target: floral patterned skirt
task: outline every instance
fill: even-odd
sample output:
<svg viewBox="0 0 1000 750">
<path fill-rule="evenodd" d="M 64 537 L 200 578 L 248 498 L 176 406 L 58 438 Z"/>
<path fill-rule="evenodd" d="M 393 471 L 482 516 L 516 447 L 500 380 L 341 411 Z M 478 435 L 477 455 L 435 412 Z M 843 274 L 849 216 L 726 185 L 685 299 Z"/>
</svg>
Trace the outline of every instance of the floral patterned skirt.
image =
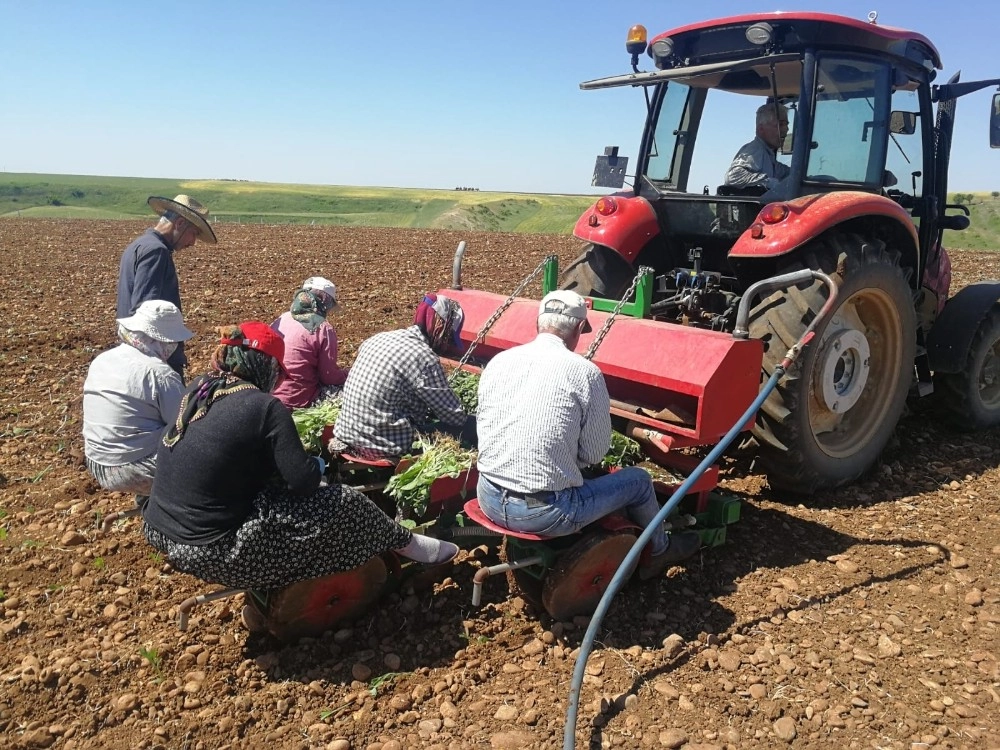
<svg viewBox="0 0 1000 750">
<path fill-rule="evenodd" d="M 255 497 L 254 510 L 242 525 L 219 540 L 205 545 L 191 545 L 174 542 L 147 524 L 142 525 L 147 542 L 165 555 L 175 569 L 227 587 L 268 591 L 281 588 L 295 582 L 353 569 L 385 551 L 407 546 L 412 534 L 391 519 L 364 495 L 344 485 L 334 484 L 320 489 L 310 497 L 293 496 L 286 491 L 268 488 Z"/>
</svg>

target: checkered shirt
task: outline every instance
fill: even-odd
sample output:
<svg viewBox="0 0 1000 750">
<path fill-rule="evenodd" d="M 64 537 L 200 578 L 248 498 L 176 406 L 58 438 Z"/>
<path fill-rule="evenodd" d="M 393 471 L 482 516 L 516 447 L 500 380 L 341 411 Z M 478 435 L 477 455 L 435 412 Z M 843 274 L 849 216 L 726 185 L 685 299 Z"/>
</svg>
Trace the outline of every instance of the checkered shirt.
<svg viewBox="0 0 1000 750">
<path fill-rule="evenodd" d="M 609 449 L 611 436 L 610 401 L 604 378 L 598 367 L 578 354 L 567 350 L 562 340 L 553 334 L 541 333 L 534 341 L 497 354 L 483 370 L 478 389 L 477 424 L 480 474 L 502 488 L 521 493 L 556 491 L 583 485 L 580 468 L 598 463 Z"/>
<path fill-rule="evenodd" d="M 350 446 L 377 450 L 389 455 L 400 456 L 411 452 L 416 425 L 423 423 L 432 415 L 448 426 L 462 426 L 467 416 L 451 388 L 438 358 L 416 325 L 408 328 L 376 334 L 361 344 L 344 386 L 342 407 L 335 426 L 335 436 Z"/>
</svg>

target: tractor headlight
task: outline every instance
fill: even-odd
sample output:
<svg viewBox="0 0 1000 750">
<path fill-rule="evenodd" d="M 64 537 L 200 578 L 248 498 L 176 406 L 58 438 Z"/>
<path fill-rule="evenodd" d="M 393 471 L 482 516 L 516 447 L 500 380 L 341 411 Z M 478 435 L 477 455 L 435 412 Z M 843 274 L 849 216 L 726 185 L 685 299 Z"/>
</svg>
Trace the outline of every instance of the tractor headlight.
<svg viewBox="0 0 1000 750">
<path fill-rule="evenodd" d="M 653 43 L 651 47 L 651 51 L 654 58 L 658 60 L 666 60 L 673 54 L 674 46 L 673 40 L 669 38 L 664 38 Z"/>
<path fill-rule="evenodd" d="M 750 43 L 760 46 L 766 45 L 772 42 L 774 33 L 773 27 L 768 23 L 764 22 L 759 22 L 748 27 L 745 33 L 746 38 Z"/>
</svg>

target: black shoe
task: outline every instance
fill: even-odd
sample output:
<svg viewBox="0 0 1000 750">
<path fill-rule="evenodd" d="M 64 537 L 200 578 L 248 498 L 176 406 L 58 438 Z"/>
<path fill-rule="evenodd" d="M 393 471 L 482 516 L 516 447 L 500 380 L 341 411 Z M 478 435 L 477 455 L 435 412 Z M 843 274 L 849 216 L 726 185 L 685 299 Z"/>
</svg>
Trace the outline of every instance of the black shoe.
<svg viewBox="0 0 1000 750">
<path fill-rule="evenodd" d="M 668 534 L 669 546 L 665 551 L 650 558 L 648 562 L 639 568 L 639 576 L 641 580 L 648 580 L 659 576 L 669 567 L 674 564 L 685 560 L 696 554 L 701 546 L 700 535 L 692 530 Z"/>
</svg>

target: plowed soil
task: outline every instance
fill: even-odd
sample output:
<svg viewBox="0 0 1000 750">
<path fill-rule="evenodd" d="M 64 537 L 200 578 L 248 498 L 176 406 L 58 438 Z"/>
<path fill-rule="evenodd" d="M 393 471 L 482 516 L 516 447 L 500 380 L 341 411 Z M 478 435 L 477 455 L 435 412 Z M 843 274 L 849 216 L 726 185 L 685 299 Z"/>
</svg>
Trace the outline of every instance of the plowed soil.
<svg viewBox="0 0 1000 750">
<path fill-rule="evenodd" d="M 471 607 L 472 574 L 492 558 L 481 549 L 462 554 L 448 578 L 428 592 L 391 594 L 368 613 L 334 633 L 284 646 L 266 636 L 248 634 L 239 622 L 239 597 L 196 607 L 187 633 L 175 623 L 178 602 L 213 588 L 172 570 L 142 539 L 136 518 L 100 537 L 98 519 L 132 500 L 97 488 L 82 465 L 81 388 L 90 359 L 114 341 L 115 292 L 119 254 L 144 223 L 6 220 L 0 224 L 2 338 L 0 342 L 0 590 L 0 745 L 9 747 L 104 748 L 364 748 L 561 748 L 571 674 L 586 620 L 558 624 L 507 592 L 501 576 L 486 582 L 483 607 Z M 1000 435 L 963 433 L 946 425 L 933 398 L 912 403 L 882 461 L 866 481 L 802 501 L 772 490 L 745 455 L 726 460 L 723 485 L 743 498 L 743 515 L 724 547 L 706 550 L 659 581 L 629 583 L 609 612 L 585 673 L 576 747 L 669 748 L 1000 748 L 1000 489 Z M 372 333 L 406 324 L 420 292 L 448 285 L 456 242 L 467 239 L 466 284 L 506 294 L 550 251 L 569 261 L 578 243 L 566 237 L 395 230 L 219 225 L 220 245 L 192 248 L 177 255 L 186 320 L 198 335 L 189 348 L 195 374 L 206 368 L 214 326 L 254 317 L 269 321 L 286 308 L 299 280 L 317 272 L 334 278 L 342 291 L 343 310 L 335 319 L 347 364 L 361 341 Z M 1000 275 L 1000 254 L 955 253 L 955 286 Z"/>
</svg>

